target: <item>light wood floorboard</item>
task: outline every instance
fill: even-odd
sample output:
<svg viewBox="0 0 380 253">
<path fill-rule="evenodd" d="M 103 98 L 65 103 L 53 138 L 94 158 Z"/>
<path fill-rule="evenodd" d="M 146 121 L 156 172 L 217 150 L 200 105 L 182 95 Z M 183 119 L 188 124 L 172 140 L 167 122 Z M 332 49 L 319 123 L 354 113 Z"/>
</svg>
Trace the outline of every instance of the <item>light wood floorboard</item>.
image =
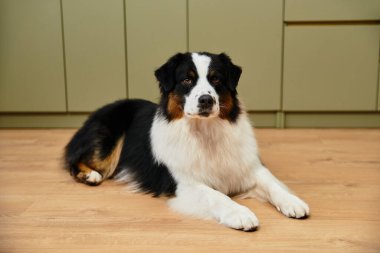
<svg viewBox="0 0 380 253">
<path fill-rule="evenodd" d="M 257 129 L 256 133 L 264 163 L 283 181 L 310 205 L 312 214 L 308 220 L 295 220 L 284 217 L 268 204 L 253 200 L 236 200 L 252 209 L 259 218 L 261 226 L 257 232 L 246 233 L 226 228 L 212 221 L 204 221 L 180 215 L 169 210 L 165 203 L 166 198 L 153 198 L 149 196 L 127 192 L 124 186 L 108 181 L 97 187 L 91 187 L 75 182 L 61 167 L 61 158 L 63 147 L 75 131 L 71 129 L 41 130 L 0 130 L 0 253 L 60 252 L 251 252 L 380 252 L 380 129 L 327 129 L 323 130 L 309 129 Z"/>
</svg>

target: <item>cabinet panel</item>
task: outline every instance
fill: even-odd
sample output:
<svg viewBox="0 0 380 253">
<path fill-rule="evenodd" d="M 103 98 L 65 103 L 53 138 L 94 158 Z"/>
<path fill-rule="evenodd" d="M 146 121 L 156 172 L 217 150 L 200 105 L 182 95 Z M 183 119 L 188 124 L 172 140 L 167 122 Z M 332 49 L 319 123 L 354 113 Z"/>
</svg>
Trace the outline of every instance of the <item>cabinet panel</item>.
<svg viewBox="0 0 380 253">
<path fill-rule="evenodd" d="M 67 84 L 68 98 L 68 107 L 69 111 L 91 111 L 107 103 L 112 102 L 117 99 L 126 98 L 126 77 L 125 56 L 124 23 L 123 0 L 63 0 L 64 29 L 66 61 Z"/>
<path fill-rule="evenodd" d="M 186 0 L 164 0 L 160 1 L 152 0 L 126 0 L 127 33 L 128 63 L 128 93 L 130 98 L 143 98 L 157 102 L 159 97 L 159 92 L 158 85 L 154 76 L 154 70 L 161 66 L 170 57 L 176 53 L 186 51 L 186 42 L 187 38 L 186 31 Z"/>
<path fill-rule="evenodd" d="M 346 20 L 350 21 L 357 20 L 380 20 L 380 0 L 285 0 L 285 21 L 333 21 Z"/>
<path fill-rule="evenodd" d="M 282 0 L 239 0 L 235 1 L 225 0 L 189 0 L 189 43 L 190 51 L 208 51 L 216 53 L 225 52 L 230 55 L 234 63 L 243 67 L 243 71 L 238 89 L 239 94 L 248 110 L 275 110 L 280 109 L 281 65 L 282 19 Z"/>
<path fill-rule="evenodd" d="M 378 99 L 377 101 L 378 111 L 380 111 L 380 54 L 379 56 L 379 65 L 378 80 Z"/>
<path fill-rule="evenodd" d="M 284 93 L 283 106 L 284 110 L 303 111 L 361 111 L 374 111 L 376 107 L 377 82 L 379 50 L 380 25 L 346 25 L 344 26 L 290 26 L 285 29 L 284 76 Z"/>
<path fill-rule="evenodd" d="M 34 0 L 36 1 L 22 0 L 17 1 L 11 0 L 2 0 L 0 3 L 0 111 L 13 112 L 34 112 L 38 111 L 53 112 L 61 112 L 66 111 L 64 78 L 63 53 L 61 30 L 61 25 L 60 4 L 59 0 Z"/>
</svg>

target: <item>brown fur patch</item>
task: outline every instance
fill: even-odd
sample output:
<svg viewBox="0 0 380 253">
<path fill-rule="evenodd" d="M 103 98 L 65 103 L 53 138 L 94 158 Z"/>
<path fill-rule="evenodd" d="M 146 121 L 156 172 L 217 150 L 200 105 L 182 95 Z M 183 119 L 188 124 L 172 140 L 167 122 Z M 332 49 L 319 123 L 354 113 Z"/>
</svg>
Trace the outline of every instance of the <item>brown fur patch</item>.
<svg viewBox="0 0 380 253">
<path fill-rule="evenodd" d="M 100 183 L 100 182 L 97 183 L 93 182 L 89 182 L 87 181 L 88 177 L 93 170 L 92 168 L 83 163 L 80 163 L 77 165 L 80 172 L 76 175 L 75 176 L 76 179 L 81 182 L 87 184 L 92 185 L 96 185 Z"/>
<path fill-rule="evenodd" d="M 92 182 L 87 179 L 93 170 L 97 172 L 102 175 L 102 181 L 110 177 L 114 172 L 119 161 L 120 155 L 122 149 L 124 137 L 123 135 L 118 141 L 116 145 L 112 151 L 105 159 L 100 159 L 100 155 L 98 150 L 96 150 L 91 160 L 88 164 L 80 163 L 76 164 L 80 172 L 74 177 L 79 181 L 90 185 L 97 185 L 102 182 Z"/>
<path fill-rule="evenodd" d="M 91 163 L 91 166 L 96 169 L 96 171 L 102 174 L 103 178 L 105 179 L 111 176 L 114 172 L 119 161 L 120 156 L 123 145 L 124 137 L 123 135 L 118 141 L 116 145 L 109 156 L 104 159 L 100 159 L 100 156 L 98 151 L 96 151 L 93 159 Z"/>
<path fill-rule="evenodd" d="M 78 167 L 80 171 L 81 172 L 77 175 L 79 175 L 80 173 L 87 174 L 91 173 L 92 169 L 93 168 L 91 168 L 86 165 L 82 163 L 80 163 L 79 162 Z"/>
<path fill-rule="evenodd" d="M 188 76 L 194 78 L 196 77 L 196 75 L 194 71 L 193 70 L 189 70 L 188 72 Z"/>
<path fill-rule="evenodd" d="M 168 98 L 169 98 L 168 100 L 167 109 L 171 119 L 178 119 L 183 117 L 183 107 L 181 101 L 182 100 L 181 97 L 172 93 L 169 93 Z"/>
<path fill-rule="evenodd" d="M 220 95 L 219 100 L 220 110 L 219 117 L 223 119 L 230 119 L 230 112 L 232 111 L 233 105 L 233 99 L 229 91 L 225 93 Z"/>
</svg>

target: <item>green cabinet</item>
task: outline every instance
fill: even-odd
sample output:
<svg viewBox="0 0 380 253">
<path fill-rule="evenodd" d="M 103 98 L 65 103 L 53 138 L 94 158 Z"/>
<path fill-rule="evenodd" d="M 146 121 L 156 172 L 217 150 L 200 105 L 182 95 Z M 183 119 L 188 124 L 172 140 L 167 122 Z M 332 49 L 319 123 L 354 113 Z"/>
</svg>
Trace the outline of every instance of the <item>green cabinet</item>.
<svg viewBox="0 0 380 253">
<path fill-rule="evenodd" d="M 379 69 L 378 76 L 379 74 L 378 79 L 378 97 L 377 101 L 378 111 L 380 111 L 380 60 L 379 61 Z M 380 58 L 380 56 L 378 57 Z"/>
<path fill-rule="evenodd" d="M 288 111 L 375 111 L 377 98 L 379 53 L 380 25 L 310 25 L 312 26 L 286 26 L 285 31 L 284 61 L 283 98 L 283 110 Z"/>
<path fill-rule="evenodd" d="M 161 66 L 169 57 L 178 52 L 185 52 L 187 49 L 186 14 L 186 0 L 126 0 L 126 20 L 128 76 L 128 96 L 131 98 L 143 98 L 157 102 L 159 97 L 159 92 L 158 85 L 154 76 L 154 70 Z"/>
<path fill-rule="evenodd" d="M 274 111 L 280 109 L 281 81 L 282 31 L 283 26 L 282 13 L 283 0 L 238 0 L 234 1 L 228 0 L 189 0 L 189 51 L 208 51 L 216 53 L 225 52 L 230 55 L 233 61 L 237 64 L 243 66 L 243 71 L 238 89 L 239 94 L 247 109 L 250 110 L 265 110 Z"/>
<path fill-rule="evenodd" d="M 380 99 L 380 0 L 0 0 L 0 127 L 20 127 L 79 126 L 88 113 L 106 104 L 122 98 L 142 98 L 157 102 L 161 94 L 153 72 L 177 52 L 196 51 L 224 52 L 231 56 L 233 62 L 243 67 L 243 71 L 238 88 L 239 97 L 258 126 L 313 127 L 336 126 L 379 127 Z"/>
<path fill-rule="evenodd" d="M 125 55 L 124 17 L 123 0 L 62 0 L 63 14 L 66 68 L 67 82 L 67 93 L 68 109 L 70 112 L 81 111 L 92 111 L 105 104 L 121 98 L 125 98 L 127 94 Z"/>
<path fill-rule="evenodd" d="M 60 0 L 36 0 L 32 1 L 28 0 L 0 0 L 0 111 L 5 112 L 66 112 L 65 95 L 63 53 L 61 29 L 61 23 Z"/>
<path fill-rule="evenodd" d="M 380 0 L 285 0 L 285 21 L 349 21 L 380 20 Z"/>
</svg>

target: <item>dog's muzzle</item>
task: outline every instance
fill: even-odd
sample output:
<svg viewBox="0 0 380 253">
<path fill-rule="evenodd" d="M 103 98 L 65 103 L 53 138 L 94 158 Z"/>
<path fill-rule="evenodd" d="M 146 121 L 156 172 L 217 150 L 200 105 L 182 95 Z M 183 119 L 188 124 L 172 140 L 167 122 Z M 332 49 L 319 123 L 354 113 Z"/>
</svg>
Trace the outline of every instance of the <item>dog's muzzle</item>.
<svg viewBox="0 0 380 253">
<path fill-rule="evenodd" d="M 216 102 L 214 98 L 212 96 L 208 95 L 203 95 L 199 97 L 198 101 L 199 115 L 202 116 L 207 117 L 212 113 L 213 107 Z"/>
</svg>

